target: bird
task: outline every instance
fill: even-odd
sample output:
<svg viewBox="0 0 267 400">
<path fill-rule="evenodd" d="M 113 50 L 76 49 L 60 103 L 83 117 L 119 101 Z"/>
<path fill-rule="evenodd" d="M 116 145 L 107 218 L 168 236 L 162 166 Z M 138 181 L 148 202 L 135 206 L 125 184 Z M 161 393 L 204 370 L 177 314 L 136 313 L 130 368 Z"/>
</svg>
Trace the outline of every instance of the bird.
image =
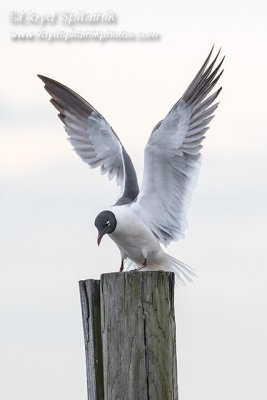
<svg viewBox="0 0 267 400">
<path fill-rule="evenodd" d="M 154 127 L 145 148 L 144 155 L 144 169 L 142 182 L 139 190 L 136 172 L 131 159 L 121 141 L 109 123 L 91 104 L 75 92 L 57 81 L 42 75 L 36 75 L 43 81 L 45 89 L 51 97 L 50 101 L 59 112 L 58 116 L 63 123 L 71 145 L 80 158 L 92 168 L 100 167 L 101 173 L 107 174 L 110 180 L 115 177 L 121 190 L 118 200 L 97 215 L 95 223 L 98 232 L 97 243 L 99 246 L 104 235 L 109 236 L 119 248 L 121 256 L 120 272 L 125 271 L 125 265 L 133 264 L 135 270 L 164 270 L 174 272 L 178 282 L 192 281 L 195 274 L 191 267 L 166 253 L 163 247 L 167 247 L 172 241 L 176 241 L 184 237 L 184 232 L 187 227 L 187 212 L 200 169 L 202 143 L 219 102 L 214 103 L 223 87 L 210 93 L 220 78 L 224 70 L 221 67 L 225 57 L 218 61 L 221 49 L 213 56 L 214 45 L 200 69 L 182 96 L 174 105 L 163 120 Z"/>
</svg>

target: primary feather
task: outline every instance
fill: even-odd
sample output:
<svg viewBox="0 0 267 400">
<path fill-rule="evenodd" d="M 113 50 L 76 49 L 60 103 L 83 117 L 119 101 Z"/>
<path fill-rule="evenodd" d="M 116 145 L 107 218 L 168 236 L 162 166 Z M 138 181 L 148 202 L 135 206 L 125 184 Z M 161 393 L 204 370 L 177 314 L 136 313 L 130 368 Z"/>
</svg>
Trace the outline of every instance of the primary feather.
<svg viewBox="0 0 267 400">
<path fill-rule="evenodd" d="M 116 134 L 110 125 L 98 111 L 79 95 L 67 87 L 56 81 L 41 75 L 37 75 L 45 84 L 45 88 L 51 96 L 51 102 L 59 112 L 59 117 L 64 124 L 70 141 L 77 154 L 92 168 L 100 167 L 101 172 L 108 175 L 111 180 L 116 175 L 117 182 L 121 188 L 121 195 L 116 204 L 127 204 L 135 200 L 139 192 L 136 174 L 131 160 Z"/>
<path fill-rule="evenodd" d="M 164 246 L 184 236 L 184 232 L 187 226 L 186 213 L 198 176 L 201 159 L 200 150 L 209 124 L 213 117 L 213 113 L 219 104 L 211 105 L 219 94 L 221 88 L 205 99 L 217 82 L 221 75 L 220 69 L 223 59 L 214 69 L 219 53 L 209 65 L 212 50 L 200 70 L 183 95 L 167 115 L 165 119 L 159 122 L 153 130 L 145 149 L 144 171 L 142 185 L 136 203 L 132 205 Z"/>
</svg>

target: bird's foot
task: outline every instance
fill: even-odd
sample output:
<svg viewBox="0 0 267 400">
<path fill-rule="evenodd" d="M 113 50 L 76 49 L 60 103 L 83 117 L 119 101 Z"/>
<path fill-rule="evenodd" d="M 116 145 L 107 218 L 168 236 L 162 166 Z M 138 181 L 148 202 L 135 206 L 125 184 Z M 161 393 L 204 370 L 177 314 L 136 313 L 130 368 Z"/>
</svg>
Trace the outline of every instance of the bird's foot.
<svg viewBox="0 0 267 400">
<path fill-rule="evenodd" d="M 145 257 L 144 263 L 140 266 L 135 269 L 135 271 L 141 270 L 142 269 L 146 267 L 147 265 L 147 260 Z"/>
</svg>

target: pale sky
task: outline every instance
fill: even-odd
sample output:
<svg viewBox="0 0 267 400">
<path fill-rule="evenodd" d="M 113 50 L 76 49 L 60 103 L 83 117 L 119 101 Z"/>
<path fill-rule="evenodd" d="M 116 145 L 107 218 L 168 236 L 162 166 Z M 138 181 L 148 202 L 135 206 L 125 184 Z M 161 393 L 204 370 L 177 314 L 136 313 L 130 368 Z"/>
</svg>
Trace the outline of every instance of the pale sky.
<svg viewBox="0 0 267 400">
<path fill-rule="evenodd" d="M 143 149 L 152 130 L 182 94 L 203 62 L 213 43 L 226 55 L 219 106 L 204 143 L 203 160 L 199 181 L 189 213 L 189 226 L 185 239 L 168 247 L 169 253 L 193 267 L 199 276 L 192 285 L 176 290 L 176 309 L 179 391 L 181 400 L 267 399 L 266 379 L 267 337 L 266 307 L 267 303 L 266 279 L 267 195 L 266 178 L 267 158 L 266 105 L 266 5 L 265 1 L 244 2 L 182 1 L 78 1 L 74 3 L 48 1 L 39 6 L 27 0 L 23 3 L 12 1 L 1 8 L 1 89 L 0 204 L 1 208 L 0 359 L 0 397 L 5 400 L 86 399 L 85 360 L 78 288 L 78 279 L 99 278 L 101 273 L 119 270 L 120 256 L 115 244 L 107 238 L 97 247 L 94 220 L 98 212 L 112 204 L 119 192 L 115 182 L 110 182 L 96 170 L 91 170 L 73 152 L 41 81 L 35 75 L 39 73 L 57 79 L 83 96 L 100 111 L 115 129 L 132 158 L 141 182 L 143 163 Z M 105 43 L 81 41 L 63 42 L 13 41 L 8 37 L 11 31 L 39 31 L 41 26 L 10 24 L 8 16 L 11 10 L 30 10 L 44 14 L 54 11 L 115 11 L 119 21 L 113 26 L 98 26 L 76 25 L 74 29 L 106 29 L 135 32 L 159 32 L 162 39 L 152 42 L 109 41 Z M 44 30 L 71 29 L 67 27 L 45 25 Z"/>
</svg>

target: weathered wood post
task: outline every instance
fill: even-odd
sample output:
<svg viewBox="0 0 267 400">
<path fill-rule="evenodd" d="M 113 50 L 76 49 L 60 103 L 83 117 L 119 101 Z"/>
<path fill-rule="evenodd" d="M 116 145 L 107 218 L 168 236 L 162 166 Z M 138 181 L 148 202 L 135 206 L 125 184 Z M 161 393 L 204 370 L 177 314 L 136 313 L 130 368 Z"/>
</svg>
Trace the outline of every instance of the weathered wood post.
<svg viewBox="0 0 267 400">
<path fill-rule="evenodd" d="M 88 280 L 80 282 L 80 288 L 86 355 L 88 400 L 178 400 L 176 351 L 174 303 L 174 274 L 170 272 L 159 271 L 155 272 L 138 272 L 115 273 L 103 274 L 100 281 Z"/>
</svg>

